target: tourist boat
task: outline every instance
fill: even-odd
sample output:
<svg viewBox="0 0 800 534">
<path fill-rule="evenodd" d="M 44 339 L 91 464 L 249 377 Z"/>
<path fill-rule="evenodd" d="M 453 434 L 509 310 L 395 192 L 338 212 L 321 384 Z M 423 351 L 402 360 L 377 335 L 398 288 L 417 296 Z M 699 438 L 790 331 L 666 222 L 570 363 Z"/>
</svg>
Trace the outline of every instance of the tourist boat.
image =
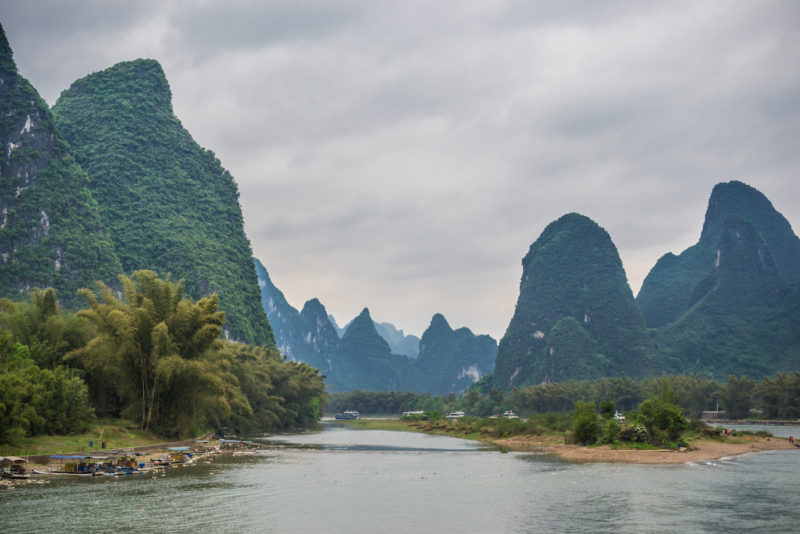
<svg viewBox="0 0 800 534">
<path fill-rule="evenodd" d="M 340 420 L 351 420 L 360 419 L 360 413 L 355 410 L 349 410 L 342 413 L 338 413 L 335 415 L 335 419 Z"/>
<path fill-rule="evenodd" d="M 626 423 L 625 422 L 625 416 L 621 413 L 615 410 L 614 419 L 620 424 Z"/>
<path fill-rule="evenodd" d="M 461 411 L 453 411 L 448 413 L 447 418 L 450 419 L 456 419 L 461 418 L 465 416 L 465 412 Z"/>
<path fill-rule="evenodd" d="M 23 458 L 12 456 L 0 457 L 0 477 L 15 479 L 25 479 L 30 478 L 30 474 L 26 472 L 25 465 L 23 465 L 29 461 Z"/>
<path fill-rule="evenodd" d="M 402 413 L 403 417 L 421 416 L 425 414 L 423 410 L 415 410 L 413 411 L 406 411 Z"/>
<path fill-rule="evenodd" d="M 88 477 L 97 474 L 98 470 L 95 462 L 91 462 L 91 460 L 105 460 L 107 457 L 97 457 L 78 455 L 51 455 L 49 460 L 54 461 L 54 466 L 49 468 L 45 471 L 33 470 L 34 474 L 65 476 L 75 476 Z"/>
<path fill-rule="evenodd" d="M 503 417 L 511 419 L 518 419 L 518 416 L 511 410 L 507 410 L 503 412 Z"/>
</svg>

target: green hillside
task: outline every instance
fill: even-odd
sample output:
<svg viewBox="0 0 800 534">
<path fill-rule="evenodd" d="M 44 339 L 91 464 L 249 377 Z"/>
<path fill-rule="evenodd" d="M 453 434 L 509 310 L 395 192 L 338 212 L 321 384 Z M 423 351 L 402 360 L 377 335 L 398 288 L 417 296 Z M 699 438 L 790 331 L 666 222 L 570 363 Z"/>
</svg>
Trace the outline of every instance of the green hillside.
<svg viewBox="0 0 800 534">
<path fill-rule="evenodd" d="M 772 254 L 764 239 L 754 226 L 739 217 L 731 216 L 726 220 L 718 241 L 717 260 L 707 276 L 696 287 L 690 299 L 691 307 L 673 323 L 653 332 L 665 372 L 692 372 L 698 375 L 721 380 L 730 375 L 745 375 L 758 378 L 771 375 L 776 372 L 796 370 L 800 364 L 800 298 L 780 277 Z"/>
<path fill-rule="evenodd" d="M 53 116 L 47 105 L 30 83 L 18 73 L 8 41 L 0 26 L 0 140 L 4 149 L 4 157 L 0 159 L 0 296 L 15 298 L 34 287 L 54 287 L 63 305 L 72 308 L 83 302 L 75 293 L 80 287 L 94 287 L 94 280 L 113 282 L 122 269 L 108 238 L 108 233 L 88 186 L 88 177 L 70 154 L 69 148 L 56 130 Z"/>
<path fill-rule="evenodd" d="M 250 245 L 244 233 L 237 185 L 212 152 L 199 147 L 172 112 L 170 88 L 161 67 L 155 60 L 139 60 L 119 64 L 76 81 L 61 95 L 53 109 L 58 129 L 70 144 L 76 159 L 90 177 L 89 185 L 124 272 L 149 269 L 186 280 L 186 291 L 196 299 L 216 292 L 227 317 L 223 332 L 229 339 L 274 346 L 273 334 L 261 305 Z"/>
<path fill-rule="evenodd" d="M 677 319 L 691 306 L 691 298 L 696 286 L 708 275 L 716 260 L 717 245 L 727 218 L 733 214 L 750 223 L 762 236 L 773 257 L 779 275 L 789 284 L 800 283 L 800 240 L 793 232 L 789 223 L 762 193 L 750 186 L 738 181 L 716 184 L 711 194 L 700 239 L 696 244 L 677 255 L 670 253 L 664 255 L 648 274 L 636 299 L 649 328 L 664 327 Z"/>
<path fill-rule="evenodd" d="M 499 345 L 494 378 L 495 385 L 501 388 L 546 382 L 585 379 L 617 375 L 624 372 L 630 376 L 641 376 L 654 369 L 653 349 L 640 312 L 635 303 L 616 248 L 607 233 L 592 220 L 579 214 L 571 213 L 548 225 L 523 259 L 523 273 L 515 313 Z"/>
</svg>

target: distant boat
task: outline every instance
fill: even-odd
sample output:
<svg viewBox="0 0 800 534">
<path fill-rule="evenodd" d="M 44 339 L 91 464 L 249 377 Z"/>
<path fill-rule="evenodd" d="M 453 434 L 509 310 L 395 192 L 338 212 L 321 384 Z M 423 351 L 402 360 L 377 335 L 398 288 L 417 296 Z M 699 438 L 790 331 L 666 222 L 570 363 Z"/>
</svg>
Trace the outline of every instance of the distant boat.
<svg viewBox="0 0 800 534">
<path fill-rule="evenodd" d="M 355 410 L 349 410 L 342 413 L 338 413 L 335 415 L 335 419 L 340 420 L 351 420 L 360 419 L 360 413 Z"/>
<path fill-rule="evenodd" d="M 465 416 L 465 412 L 461 411 L 453 411 L 449 413 L 448 412 L 447 418 L 450 419 L 456 419 L 461 418 Z"/>
<path fill-rule="evenodd" d="M 503 417 L 505 417 L 511 419 L 518 419 L 518 416 L 511 410 L 506 410 L 505 412 L 504 410 Z"/>
<path fill-rule="evenodd" d="M 401 414 L 405 417 L 408 417 L 420 415 L 424 415 L 424 411 L 420 410 L 415 410 L 413 411 L 406 411 Z"/>
<path fill-rule="evenodd" d="M 621 413 L 617 411 L 615 411 L 614 418 L 617 422 L 621 424 L 625 423 L 625 416 Z"/>
</svg>

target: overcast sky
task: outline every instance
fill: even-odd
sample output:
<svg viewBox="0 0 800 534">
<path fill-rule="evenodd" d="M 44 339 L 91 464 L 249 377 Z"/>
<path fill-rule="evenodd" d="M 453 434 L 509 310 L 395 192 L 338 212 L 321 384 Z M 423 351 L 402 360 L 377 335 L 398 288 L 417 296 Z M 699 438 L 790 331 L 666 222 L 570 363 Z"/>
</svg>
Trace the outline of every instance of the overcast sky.
<svg viewBox="0 0 800 534">
<path fill-rule="evenodd" d="M 0 0 L 0 17 L 21 72 L 51 105 L 73 80 L 125 60 L 153 57 L 162 64 L 172 88 L 174 112 L 200 145 L 214 151 L 238 183 L 246 228 L 254 252 L 295 308 L 317 296 L 342 325 L 368 306 L 373 317 L 420 336 L 433 314 L 441 311 L 452 325 L 501 338 L 512 315 L 520 287 L 521 259 L 548 223 L 572 210 L 589 216 L 609 232 L 620 253 L 634 295 L 657 258 L 669 251 L 678 253 L 698 240 L 709 194 L 716 183 L 737 178 L 761 190 L 798 230 L 800 211 L 800 1 L 723 2 L 415 1 L 135 1 L 80 0 L 76 1 Z"/>
</svg>

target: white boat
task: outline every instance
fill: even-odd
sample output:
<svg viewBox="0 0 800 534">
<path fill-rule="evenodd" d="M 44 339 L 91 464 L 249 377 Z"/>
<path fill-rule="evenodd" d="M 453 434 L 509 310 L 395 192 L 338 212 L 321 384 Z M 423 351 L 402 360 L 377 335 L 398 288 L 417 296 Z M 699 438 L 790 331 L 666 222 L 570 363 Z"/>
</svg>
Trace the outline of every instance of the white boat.
<svg viewBox="0 0 800 534">
<path fill-rule="evenodd" d="M 511 419 L 518 419 L 518 416 L 511 410 L 507 410 L 503 412 L 503 417 Z"/>
<path fill-rule="evenodd" d="M 621 424 L 625 423 L 625 416 L 621 413 L 617 411 L 615 411 L 614 418 L 619 424 Z"/>
<path fill-rule="evenodd" d="M 465 412 L 461 411 L 453 411 L 448 413 L 447 418 L 450 419 L 456 419 L 461 418 L 465 416 Z"/>
<path fill-rule="evenodd" d="M 351 420 L 360 419 L 360 413 L 355 410 L 347 410 L 342 413 L 338 413 L 335 415 L 335 419 L 340 420 Z"/>
</svg>

